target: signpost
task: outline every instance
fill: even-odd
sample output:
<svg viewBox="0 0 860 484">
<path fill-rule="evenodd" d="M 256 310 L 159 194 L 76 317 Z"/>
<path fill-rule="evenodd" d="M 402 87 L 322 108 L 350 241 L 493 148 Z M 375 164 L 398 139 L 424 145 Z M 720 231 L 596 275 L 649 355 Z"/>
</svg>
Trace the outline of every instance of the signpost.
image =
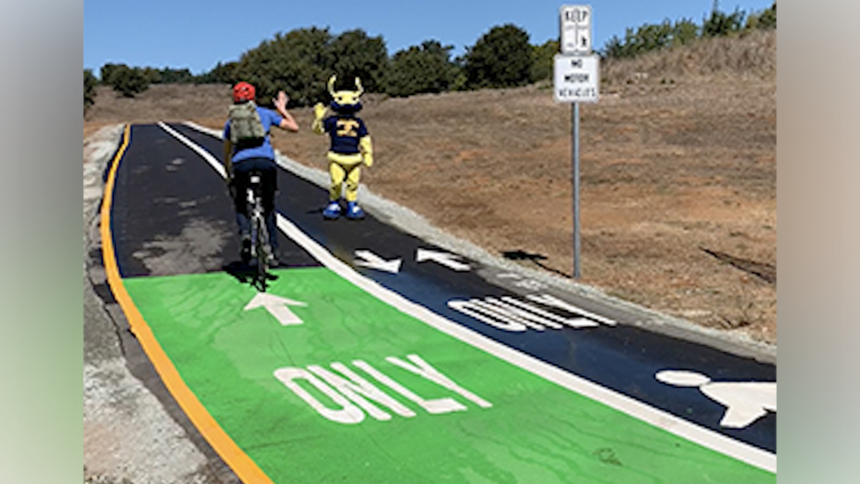
<svg viewBox="0 0 860 484">
<path fill-rule="evenodd" d="M 573 278 L 580 279 L 580 227 L 579 206 L 580 202 L 579 171 L 579 102 L 597 102 L 599 97 L 599 56 L 592 54 L 592 11 L 590 5 L 565 5 L 560 8 L 560 53 L 554 57 L 554 100 L 560 103 L 572 103 L 572 155 L 573 211 L 573 231 L 574 259 Z"/>
</svg>

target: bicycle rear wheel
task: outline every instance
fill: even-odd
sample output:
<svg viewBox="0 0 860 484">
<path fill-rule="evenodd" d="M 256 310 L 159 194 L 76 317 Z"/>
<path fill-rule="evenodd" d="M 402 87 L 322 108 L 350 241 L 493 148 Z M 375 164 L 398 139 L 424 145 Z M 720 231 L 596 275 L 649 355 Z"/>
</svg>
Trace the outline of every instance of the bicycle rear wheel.
<svg viewBox="0 0 860 484">
<path fill-rule="evenodd" d="M 261 289 L 265 291 L 271 255 L 271 248 L 269 242 L 269 234 L 263 217 L 258 215 L 255 219 L 256 231 L 256 250 L 257 274 Z"/>
</svg>

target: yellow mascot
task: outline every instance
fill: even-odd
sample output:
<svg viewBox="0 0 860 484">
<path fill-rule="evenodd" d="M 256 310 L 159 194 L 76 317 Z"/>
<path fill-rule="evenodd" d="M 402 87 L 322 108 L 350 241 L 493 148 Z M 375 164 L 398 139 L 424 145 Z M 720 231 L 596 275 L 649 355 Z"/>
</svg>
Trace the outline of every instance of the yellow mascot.
<svg viewBox="0 0 860 484">
<path fill-rule="evenodd" d="M 314 120 L 311 129 L 316 133 L 329 135 L 331 143 L 327 154 L 331 181 L 329 192 L 329 203 L 323 211 L 323 216 L 327 219 L 336 219 L 342 214 L 341 197 L 342 189 L 345 184 L 346 217 L 354 220 L 364 218 L 364 212 L 357 203 L 357 196 L 362 164 L 370 167 L 373 162 L 372 142 L 364 121 L 356 115 L 362 108 L 360 97 L 364 92 L 359 78 L 355 79 L 356 91 L 334 91 L 336 76 L 332 76 L 328 82 L 328 89 L 332 97 L 330 106 L 335 114 L 327 116 L 328 110 L 321 102 L 314 106 Z"/>
</svg>

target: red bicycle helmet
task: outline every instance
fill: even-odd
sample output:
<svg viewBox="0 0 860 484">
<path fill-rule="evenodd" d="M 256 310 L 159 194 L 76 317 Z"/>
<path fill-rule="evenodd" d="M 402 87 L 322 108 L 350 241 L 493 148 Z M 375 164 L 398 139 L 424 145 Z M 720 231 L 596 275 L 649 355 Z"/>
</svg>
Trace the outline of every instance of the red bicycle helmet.
<svg viewBox="0 0 860 484">
<path fill-rule="evenodd" d="M 247 82 L 243 81 L 236 84 L 233 88 L 233 100 L 237 103 L 244 102 L 255 99 L 255 90 L 254 86 Z"/>
</svg>

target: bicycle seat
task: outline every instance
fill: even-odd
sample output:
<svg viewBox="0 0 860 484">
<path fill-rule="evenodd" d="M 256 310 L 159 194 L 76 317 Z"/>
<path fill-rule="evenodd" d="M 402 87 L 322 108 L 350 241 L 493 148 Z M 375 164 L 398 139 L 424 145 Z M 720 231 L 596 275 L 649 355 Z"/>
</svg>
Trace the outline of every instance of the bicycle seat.
<svg viewBox="0 0 860 484">
<path fill-rule="evenodd" d="M 249 172 L 249 180 L 250 184 L 257 184 L 261 183 L 262 177 L 262 172 L 259 170 L 253 170 Z"/>
<path fill-rule="evenodd" d="M 256 199 L 261 196 L 262 186 L 262 174 L 260 170 L 251 170 L 248 174 L 248 183 L 246 187 L 247 195 L 247 202 L 252 205 L 256 204 Z"/>
</svg>

